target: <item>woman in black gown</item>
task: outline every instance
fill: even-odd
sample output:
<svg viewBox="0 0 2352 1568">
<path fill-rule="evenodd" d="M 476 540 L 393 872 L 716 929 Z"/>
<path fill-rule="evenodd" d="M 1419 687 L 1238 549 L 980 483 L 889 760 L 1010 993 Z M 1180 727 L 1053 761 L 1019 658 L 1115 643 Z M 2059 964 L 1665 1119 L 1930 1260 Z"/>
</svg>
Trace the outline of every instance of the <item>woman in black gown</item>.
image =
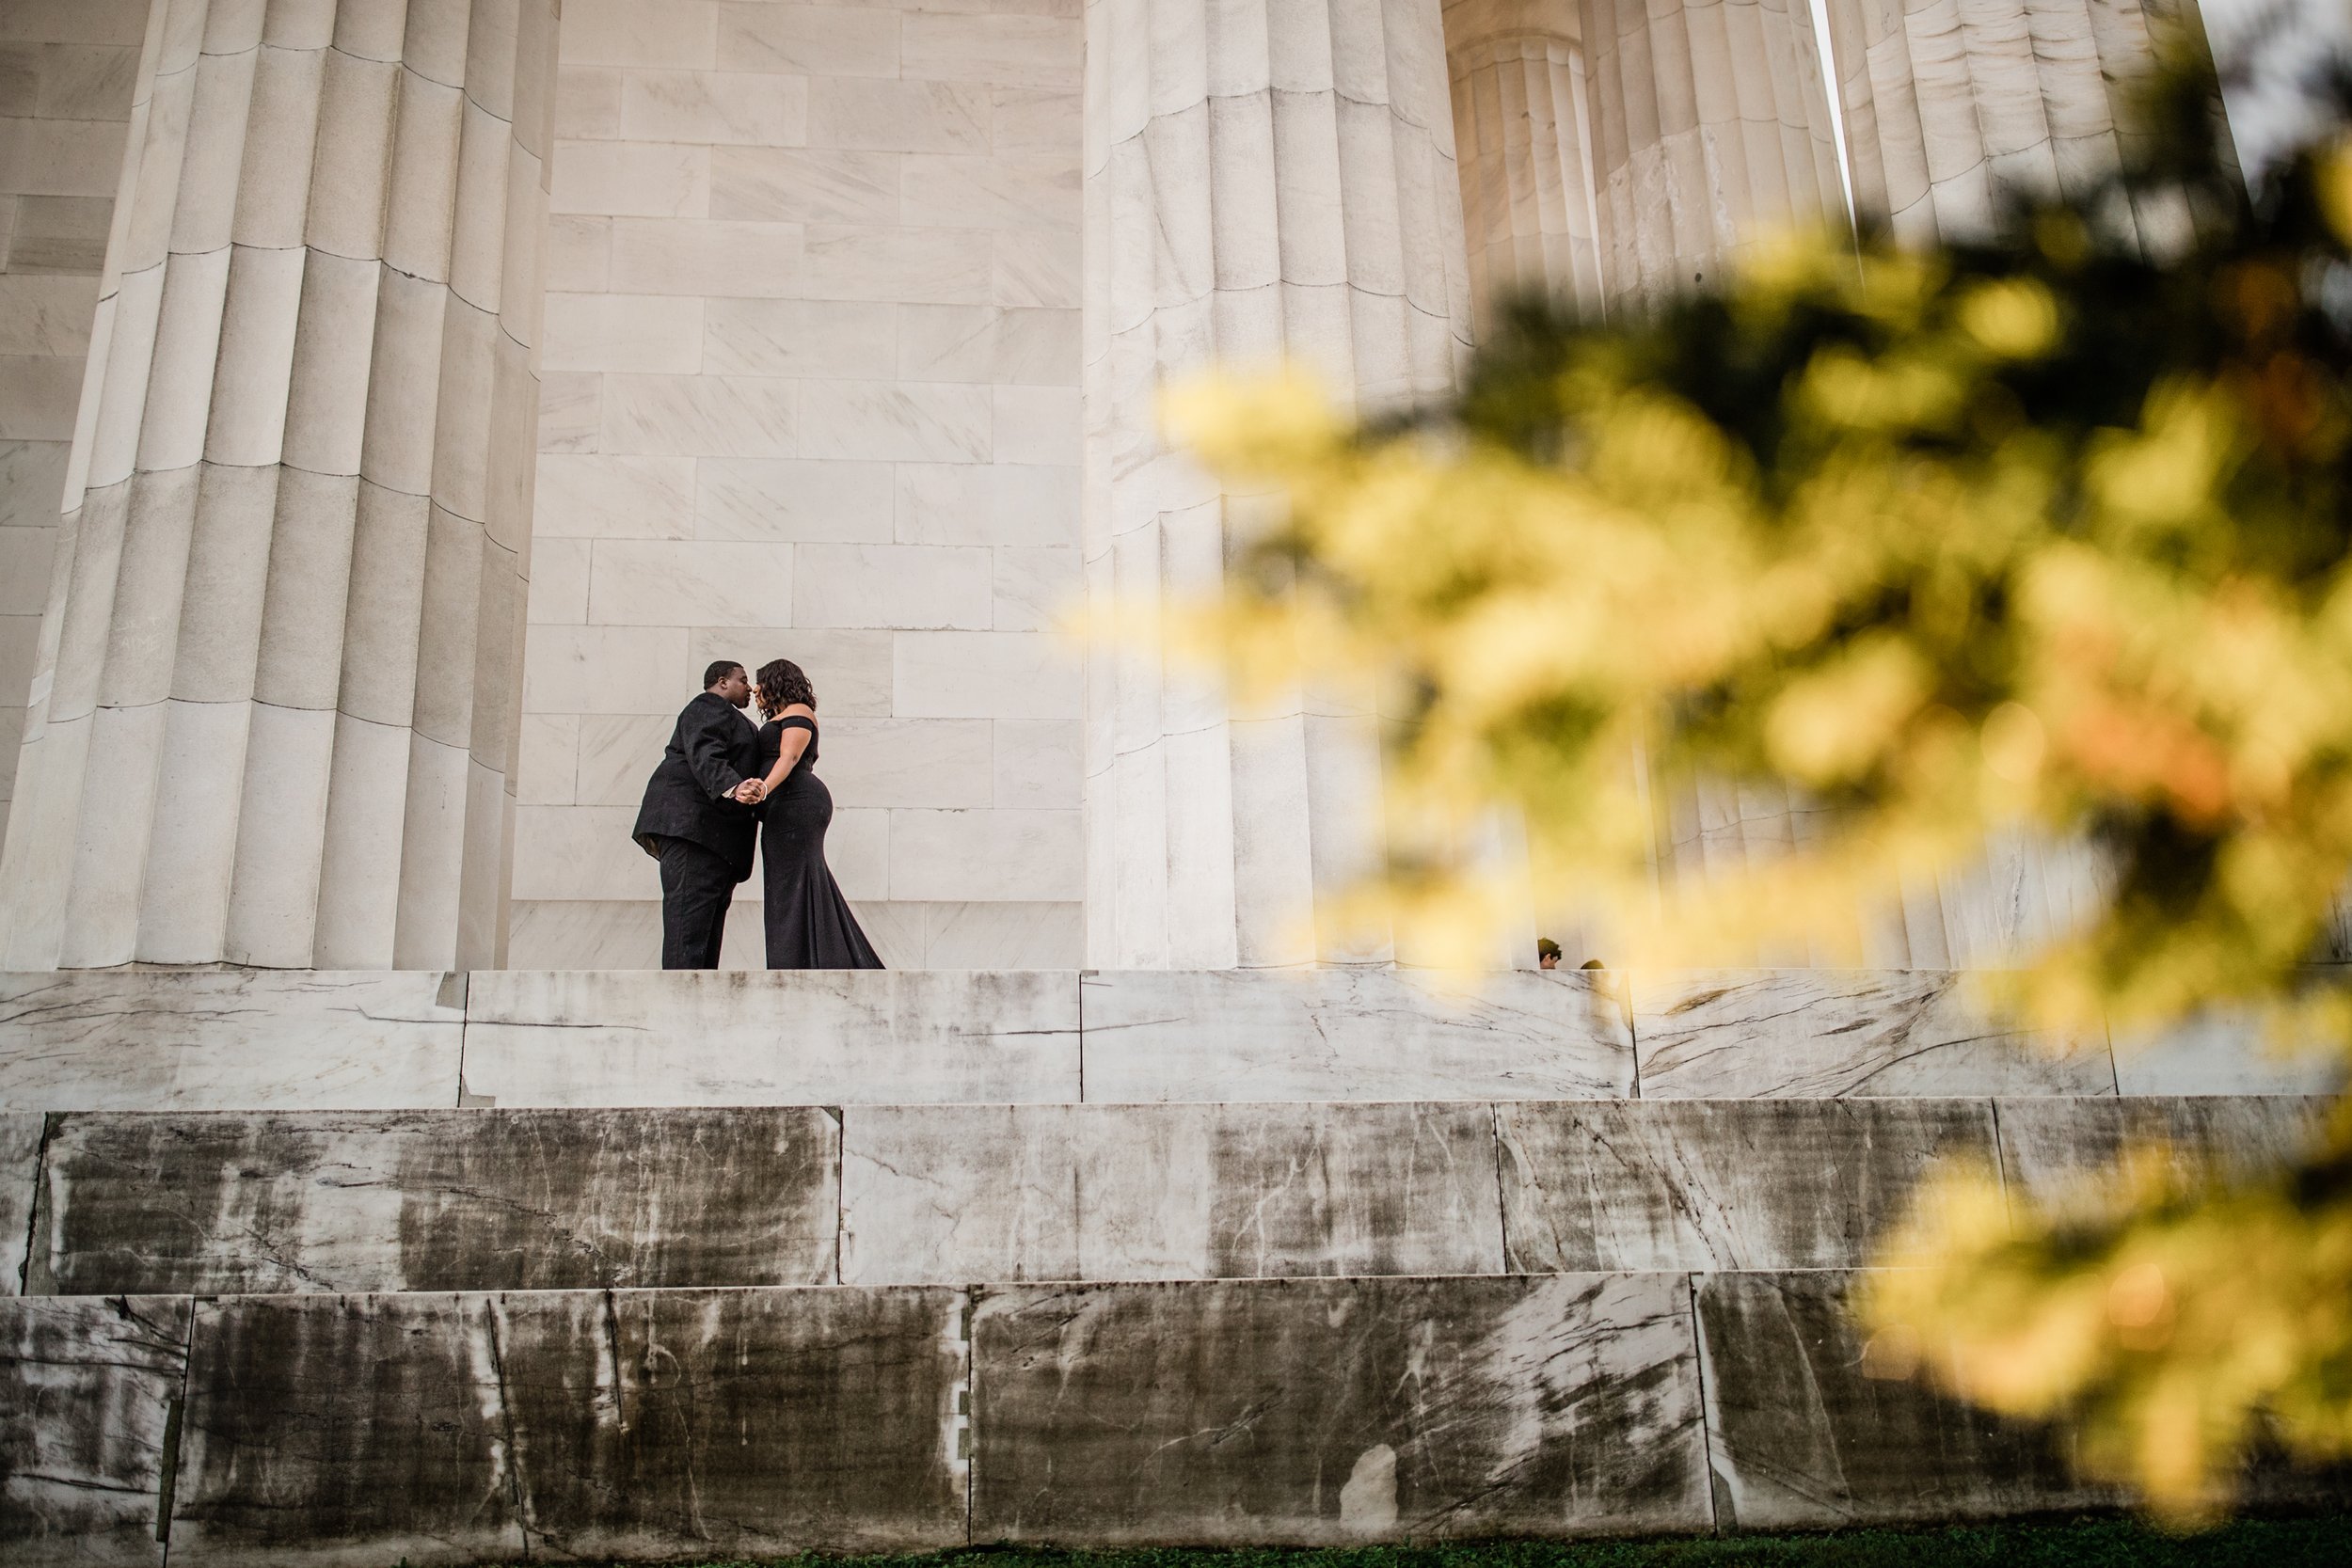
<svg viewBox="0 0 2352 1568">
<path fill-rule="evenodd" d="M 798 665 L 779 658 L 760 667 L 755 692 L 766 722 L 758 734 L 759 762 L 766 776 L 754 782 L 766 807 L 762 832 L 767 962 L 769 969 L 884 969 L 826 865 L 822 845 L 834 811 L 830 792 L 813 771 L 818 749 L 813 688 Z"/>
</svg>

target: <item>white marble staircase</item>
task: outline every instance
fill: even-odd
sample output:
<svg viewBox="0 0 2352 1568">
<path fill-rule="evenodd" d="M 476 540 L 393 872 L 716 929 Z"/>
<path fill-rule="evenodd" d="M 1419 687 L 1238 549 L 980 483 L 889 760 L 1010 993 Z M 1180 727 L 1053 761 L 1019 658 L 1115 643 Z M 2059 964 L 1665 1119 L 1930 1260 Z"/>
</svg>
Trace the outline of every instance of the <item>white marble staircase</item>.
<svg viewBox="0 0 2352 1568">
<path fill-rule="evenodd" d="M 1408 973 L 300 974 L 119 972 L 0 976 L 1 1561 L 461 1562 L 940 1547 L 986 1541 L 1300 1543 L 1734 1529 L 2041 1512 L 2119 1501 L 2072 1476 L 2063 1434 L 2010 1426 L 1862 1370 L 1842 1297 L 1923 1170 L 1953 1154 L 1997 1163 L 2016 1192 L 2051 1191 L 2132 1135 L 2163 1132 L 2193 1159 L 2261 1164 L 2308 1134 L 2325 1075 L 2251 1055 L 2218 1021 L 2159 1042 L 2021 1038 L 1990 1026 L 1949 974 L 1806 971 L 1484 976 L 1465 990 Z"/>
</svg>

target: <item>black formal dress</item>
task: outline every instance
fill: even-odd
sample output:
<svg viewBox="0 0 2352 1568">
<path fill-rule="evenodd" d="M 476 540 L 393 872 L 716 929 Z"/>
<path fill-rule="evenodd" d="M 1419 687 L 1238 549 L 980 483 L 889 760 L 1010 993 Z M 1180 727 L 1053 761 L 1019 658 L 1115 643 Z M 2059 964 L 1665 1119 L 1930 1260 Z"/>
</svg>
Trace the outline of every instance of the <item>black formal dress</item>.
<svg viewBox="0 0 2352 1568">
<path fill-rule="evenodd" d="M 763 851 L 767 962 L 770 969 L 884 969 L 826 864 L 822 847 L 834 810 L 830 791 L 812 770 L 818 756 L 818 726 L 812 719 L 792 715 L 766 723 L 758 733 L 758 770 L 763 777 L 776 765 L 787 728 L 806 729 L 809 742 L 789 773 L 766 798 Z"/>
<path fill-rule="evenodd" d="M 683 708 L 663 756 L 648 782 L 632 836 L 660 864 L 663 894 L 664 969 L 716 969 L 719 965 L 725 920 L 735 885 L 748 879 L 755 863 L 759 811 L 727 798 L 746 775 L 766 771 L 756 764 L 760 735 L 747 718 L 723 698 L 706 690 Z"/>
</svg>

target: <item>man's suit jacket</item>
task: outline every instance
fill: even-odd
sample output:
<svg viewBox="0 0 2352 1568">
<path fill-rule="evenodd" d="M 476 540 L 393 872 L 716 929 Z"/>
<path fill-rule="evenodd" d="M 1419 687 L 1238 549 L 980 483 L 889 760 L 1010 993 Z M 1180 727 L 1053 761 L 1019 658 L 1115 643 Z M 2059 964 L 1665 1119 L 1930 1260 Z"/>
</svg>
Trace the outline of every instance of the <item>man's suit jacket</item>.
<svg viewBox="0 0 2352 1568">
<path fill-rule="evenodd" d="M 716 853 L 733 868 L 739 882 L 752 873 L 759 819 L 758 812 L 726 797 L 757 768 L 757 729 L 725 699 L 706 690 L 683 708 L 664 754 L 648 782 L 632 835 L 649 854 L 659 858 L 660 838 L 676 838 L 694 843 Z"/>
</svg>

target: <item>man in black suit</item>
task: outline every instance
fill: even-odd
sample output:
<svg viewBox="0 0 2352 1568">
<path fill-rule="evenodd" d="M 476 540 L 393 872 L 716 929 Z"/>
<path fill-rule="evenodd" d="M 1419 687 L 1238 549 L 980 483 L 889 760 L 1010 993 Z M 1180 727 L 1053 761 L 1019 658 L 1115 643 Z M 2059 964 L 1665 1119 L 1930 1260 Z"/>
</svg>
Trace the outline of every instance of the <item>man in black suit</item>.
<svg viewBox="0 0 2352 1568">
<path fill-rule="evenodd" d="M 757 731 L 742 712 L 750 701 L 750 684 L 743 665 L 719 660 L 706 670 L 706 689 L 683 708 L 661 761 L 650 778 L 633 832 L 634 839 L 660 863 L 663 897 L 663 969 L 715 969 L 719 966 L 724 924 L 734 887 L 752 874 L 758 829 L 757 811 L 731 798 L 743 780 L 756 771 Z"/>
</svg>

